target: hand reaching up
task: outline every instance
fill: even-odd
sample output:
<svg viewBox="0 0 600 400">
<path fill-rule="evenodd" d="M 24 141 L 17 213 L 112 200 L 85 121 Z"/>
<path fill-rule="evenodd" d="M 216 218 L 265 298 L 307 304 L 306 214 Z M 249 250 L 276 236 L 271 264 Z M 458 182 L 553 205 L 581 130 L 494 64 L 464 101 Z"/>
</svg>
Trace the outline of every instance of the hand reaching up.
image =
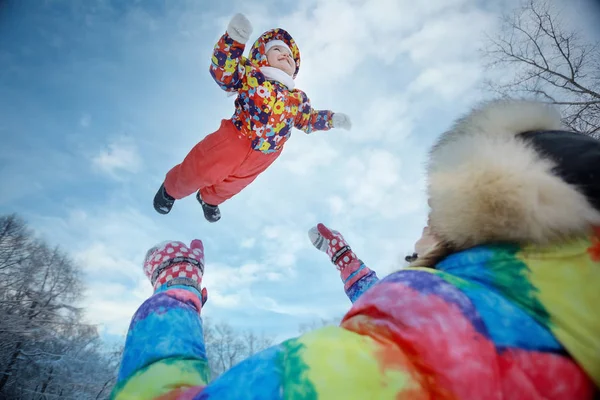
<svg viewBox="0 0 600 400">
<path fill-rule="evenodd" d="M 195 288 L 201 295 L 203 305 L 207 299 L 207 290 L 201 286 L 204 270 L 204 250 L 202 240 L 195 239 L 191 243 L 189 247 L 183 243 L 178 241 L 167 241 L 153 247 L 147 252 L 143 266 L 145 275 L 148 277 L 155 290 L 163 286 L 170 287 L 176 285 L 181 285 Z"/>
</svg>

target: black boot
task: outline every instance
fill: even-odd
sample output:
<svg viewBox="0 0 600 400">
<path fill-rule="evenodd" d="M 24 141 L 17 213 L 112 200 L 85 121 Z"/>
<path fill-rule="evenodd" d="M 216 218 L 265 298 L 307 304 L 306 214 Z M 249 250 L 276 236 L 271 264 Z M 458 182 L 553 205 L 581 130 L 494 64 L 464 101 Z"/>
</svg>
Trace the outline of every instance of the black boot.
<svg viewBox="0 0 600 400">
<path fill-rule="evenodd" d="M 200 192 L 197 192 L 196 197 L 198 201 L 201 205 L 203 209 L 204 215 L 207 221 L 211 222 L 212 223 L 217 222 L 221 217 L 220 211 L 218 206 L 211 205 L 206 203 L 202 200 L 200 196 Z"/>
<path fill-rule="evenodd" d="M 156 194 L 154 198 L 154 207 L 157 212 L 161 214 L 168 214 L 171 210 L 174 205 L 175 199 L 167 193 L 164 187 L 164 184 L 162 184 Z"/>
</svg>

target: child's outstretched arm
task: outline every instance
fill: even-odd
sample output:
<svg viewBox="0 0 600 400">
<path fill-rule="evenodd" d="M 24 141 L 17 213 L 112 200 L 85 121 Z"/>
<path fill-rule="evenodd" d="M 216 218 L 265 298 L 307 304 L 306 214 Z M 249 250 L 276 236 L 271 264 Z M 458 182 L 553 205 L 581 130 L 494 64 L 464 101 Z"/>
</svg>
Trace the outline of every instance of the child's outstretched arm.
<svg viewBox="0 0 600 400">
<path fill-rule="evenodd" d="M 252 27 L 250 22 L 243 14 L 235 14 L 228 25 L 226 33 L 221 37 L 215 46 L 211 60 L 210 71 L 213 78 L 223 90 L 230 92 L 234 92 L 238 90 L 242 87 L 246 73 L 246 59 L 242 56 L 245 46 L 252 32 Z"/>
<path fill-rule="evenodd" d="M 206 289 L 201 289 L 204 266 L 204 252 L 201 240 L 194 240 L 189 247 L 180 242 L 167 242 L 148 250 L 144 264 L 144 271 L 154 287 L 154 294 L 140 306 L 132 319 L 128 333 L 116 385 L 111 396 L 114 400 L 134 399 L 143 400 L 157 398 L 168 393 L 169 398 L 174 398 L 184 393 L 191 398 L 202 390 L 209 380 L 210 372 L 206 356 L 200 312 L 207 298 Z"/>
<path fill-rule="evenodd" d="M 309 99 L 305 93 L 301 91 L 302 99 L 302 103 L 299 108 L 299 112 L 294 122 L 295 127 L 303 131 L 307 134 L 317 130 L 324 131 L 335 128 L 351 129 L 351 123 L 350 119 L 347 115 L 340 113 L 335 113 L 329 110 L 317 110 L 313 109 Z"/>
<path fill-rule="evenodd" d="M 375 272 L 368 268 L 356 255 L 339 232 L 331 230 L 321 223 L 309 230 L 309 237 L 313 245 L 318 249 L 326 253 L 330 258 L 332 262 L 340 272 L 341 278 L 344 284 L 344 290 L 353 304 L 359 297 L 379 280 Z"/>
</svg>

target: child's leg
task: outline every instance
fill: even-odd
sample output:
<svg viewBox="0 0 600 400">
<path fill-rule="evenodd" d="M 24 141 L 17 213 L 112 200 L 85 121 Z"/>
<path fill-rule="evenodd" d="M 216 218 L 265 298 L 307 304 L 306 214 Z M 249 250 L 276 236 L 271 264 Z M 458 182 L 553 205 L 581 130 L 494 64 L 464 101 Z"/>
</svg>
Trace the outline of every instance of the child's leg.
<svg viewBox="0 0 600 400">
<path fill-rule="evenodd" d="M 230 120 L 223 120 L 219 129 L 207 136 L 195 146 L 190 151 L 181 164 L 176 165 L 167 173 L 164 184 L 167 193 L 175 199 L 181 199 L 195 192 L 204 187 L 214 185 L 222 181 L 236 171 L 246 158 L 250 150 L 250 145 L 247 139 L 239 137 L 239 133 Z"/>
<path fill-rule="evenodd" d="M 230 175 L 223 180 L 211 186 L 206 186 L 200 189 L 200 197 L 207 203 L 213 205 L 218 205 L 239 193 L 247 186 L 251 183 L 275 161 L 279 157 L 280 152 L 266 154 L 252 150 L 245 161 Z"/>
</svg>

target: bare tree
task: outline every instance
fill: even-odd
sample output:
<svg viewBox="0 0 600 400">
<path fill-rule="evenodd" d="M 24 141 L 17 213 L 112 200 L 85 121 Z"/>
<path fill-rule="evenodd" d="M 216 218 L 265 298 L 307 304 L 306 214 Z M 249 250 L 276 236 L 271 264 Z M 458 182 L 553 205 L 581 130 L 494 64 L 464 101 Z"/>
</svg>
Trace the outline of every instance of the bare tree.
<svg viewBox="0 0 600 400">
<path fill-rule="evenodd" d="M 243 344 L 244 354 L 244 358 L 249 357 L 256 353 L 273 345 L 273 339 L 265 334 L 258 334 L 250 330 L 246 330 L 243 334 L 241 338 Z"/>
<path fill-rule="evenodd" d="M 43 241 L 35 237 L 22 220 L 15 215 L 0 216 L 0 322 L 0 398 L 23 399 L 107 399 L 116 377 L 118 357 L 108 351 L 99 336 L 96 327 L 83 322 L 83 310 L 74 306 L 80 297 L 82 285 L 79 266 L 72 262 L 69 257 L 58 248 L 51 248 Z"/>
<path fill-rule="evenodd" d="M 587 43 L 577 30 L 566 28 L 564 16 L 560 10 L 548 0 L 529 0 L 510 15 L 503 16 L 500 33 L 495 37 L 490 37 L 488 45 L 483 49 L 486 65 L 491 70 L 500 69 L 509 73 L 484 82 L 488 89 L 503 96 L 533 96 L 544 101 L 560 106 L 563 114 L 563 122 L 572 130 L 600 138 L 600 42 Z"/>
<path fill-rule="evenodd" d="M 329 326 L 339 326 L 341 322 L 343 317 L 334 318 L 326 319 L 322 318 L 320 319 L 315 319 L 307 323 L 303 323 L 299 325 L 298 330 L 300 334 L 303 334 L 313 330 Z"/>
<path fill-rule="evenodd" d="M 220 322 L 216 324 L 212 324 L 210 320 L 204 319 L 203 323 L 204 337 L 208 360 L 211 371 L 211 379 L 215 379 L 223 373 L 244 359 L 256 353 L 265 349 L 273 344 L 272 338 L 264 334 L 259 335 L 250 331 L 241 332 L 236 330 L 232 326 L 225 322 Z"/>
</svg>

